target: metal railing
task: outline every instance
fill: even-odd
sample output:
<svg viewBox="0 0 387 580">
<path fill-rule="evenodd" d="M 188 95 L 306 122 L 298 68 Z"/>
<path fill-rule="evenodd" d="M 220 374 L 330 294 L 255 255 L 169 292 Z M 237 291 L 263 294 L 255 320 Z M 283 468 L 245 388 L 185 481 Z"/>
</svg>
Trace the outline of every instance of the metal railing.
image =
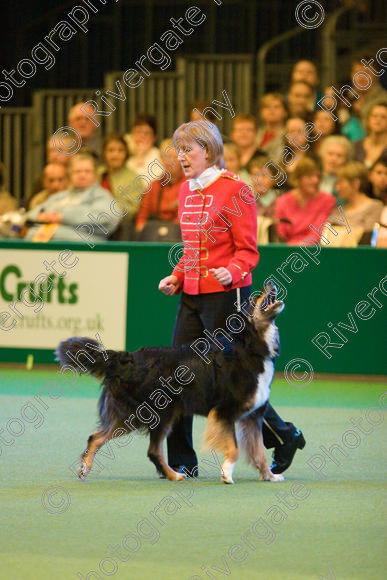
<svg viewBox="0 0 387 580">
<path fill-rule="evenodd" d="M 184 120 L 185 105 L 184 92 L 184 76 L 179 72 L 152 72 L 150 78 L 144 78 L 143 82 L 136 88 L 127 87 L 122 80 L 124 71 L 116 71 L 105 75 L 105 89 L 118 93 L 117 86 L 121 88 L 125 96 L 125 100 L 120 100 L 109 98 L 116 108 L 106 120 L 106 131 L 118 131 L 122 133 L 128 133 L 133 122 L 136 114 L 144 112 L 155 116 L 157 120 L 159 138 L 163 138 L 172 134 L 177 125 Z"/>
<path fill-rule="evenodd" d="M 345 14 L 356 11 L 361 10 L 361 0 L 353 0 L 353 2 L 337 9 L 327 17 L 321 27 L 312 31 L 316 36 L 316 42 L 320 43 L 321 63 L 322 61 L 321 83 L 323 87 L 337 82 L 337 46 L 340 36 L 336 29 L 339 19 Z M 298 26 L 279 35 L 262 45 L 257 54 L 256 62 L 257 70 L 257 98 L 260 99 L 267 90 L 267 84 L 268 70 L 275 73 L 277 72 L 279 76 L 283 75 L 284 71 L 290 72 L 290 64 L 287 65 L 282 63 L 267 64 L 267 54 L 275 47 L 277 47 L 302 34 L 309 32 L 309 29 Z M 351 30 L 349 35 L 352 40 L 352 47 L 356 45 L 357 36 L 355 30 Z M 375 23 L 369 22 L 367 27 L 374 27 Z"/>
<path fill-rule="evenodd" d="M 252 108 L 253 88 L 253 59 L 251 55 L 228 55 L 204 54 L 177 59 L 177 70 L 185 77 L 185 109 L 197 99 L 205 99 L 210 103 L 214 100 L 223 101 L 222 92 L 225 90 L 236 113 L 250 112 Z M 230 114 L 225 114 L 225 109 L 216 108 L 223 118 L 219 122 L 219 129 L 226 135 L 230 134 L 232 119 Z"/>
<path fill-rule="evenodd" d="M 359 8 L 359 0 L 355 0 L 353 4 L 343 6 L 327 17 L 327 18 L 322 27 L 321 34 L 322 39 L 321 52 L 322 69 L 321 74 L 321 80 L 322 86 L 327 86 L 330 84 L 335 84 L 337 81 L 337 36 L 336 27 L 338 21 L 344 14 Z"/>
<path fill-rule="evenodd" d="M 276 46 L 288 41 L 288 40 L 305 32 L 304 28 L 298 26 L 279 35 L 262 45 L 257 54 L 257 100 L 260 100 L 266 91 L 267 66 L 266 62 L 266 58 L 269 51 Z M 279 66 L 273 66 L 279 70 Z"/>
<path fill-rule="evenodd" d="M 23 192 L 31 185 L 33 178 L 33 158 L 32 154 L 31 141 L 33 121 L 31 108 L 4 108 L 0 112 L 0 157 L 6 168 L 8 173 L 5 188 L 16 196 L 19 201 L 21 192 Z"/>
</svg>

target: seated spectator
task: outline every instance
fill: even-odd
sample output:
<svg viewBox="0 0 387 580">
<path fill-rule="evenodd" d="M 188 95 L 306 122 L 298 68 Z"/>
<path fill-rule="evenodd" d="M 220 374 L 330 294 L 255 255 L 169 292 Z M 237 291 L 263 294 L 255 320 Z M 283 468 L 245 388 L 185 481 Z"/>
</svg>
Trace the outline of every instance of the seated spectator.
<svg viewBox="0 0 387 580">
<path fill-rule="evenodd" d="M 314 239 L 317 243 L 321 237 L 309 226 L 313 225 L 318 230 L 328 217 L 335 206 L 335 197 L 319 190 L 320 170 L 318 165 L 313 159 L 305 158 L 299 162 L 292 175 L 293 189 L 278 198 L 275 205 L 275 217 L 278 221 L 277 230 L 281 240 L 293 245 L 302 243 L 306 239 Z"/>
<path fill-rule="evenodd" d="M 16 211 L 18 206 L 16 199 L 9 193 L 5 190 L 6 174 L 6 170 L 4 164 L 0 161 L 0 216 L 5 214 L 9 212 Z"/>
<path fill-rule="evenodd" d="M 129 156 L 126 142 L 123 136 L 119 133 L 111 133 L 104 138 L 103 145 L 103 159 L 105 164 L 97 170 L 100 177 L 101 186 L 111 192 L 113 197 L 118 197 L 122 192 L 118 189 L 121 187 L 124 189 L 129 186 L 131 187 L 138 174 L 125 166 Z M 132 213 L 135 214 L 138 208 L 134 207 Z"/>
<path fill-rule="evenodd" d="M 359 140 L 354 143 L 354 159 L 363 163 L 369 168 L 385 153 L 387 153 L 387 101 L 385 102 L 376 103 L 369 108 L 369 113 L 367 119 L 367 136 L 363 139 Z"/>
<path fill-rule="evenodd" d="M 199 111 L 204 116 L 206 120 L 216 124 L 217 120 L 221 120 L 221 116 L 213 109 L 208 101 L 199 99 L 189 106 L 188 111 L 188 117 L 191 122 L 194 121 L 202 120 L 203 117 L 196 112 Z"/>
<path fill-rule="evenodd" d="M 345 97 L 352 102 L 351 110 L 359 117 L 364 128 L 366 128 L 369 110 L 376 102 L 387 101 L 387 92 L 382 86 L 380 82 L 380 75 L 373 73 L 371 66 L 365 67 L 361 61 L 374 61 L 374 55 L 370 54 L 362 54 L 358 57 L 355 57 L 352 63 L 352 70 L 351 72 L 352 78 L 359 73 L 365 73 L 357 77 L 357 84 L 363 87 L 361 90 L 355 87 L 353 89 L 358 96 L 352 95 L 347 91 Z M 377 72 L 383 71 L 383 68 L 373 62 L 373 66 Z"/>
<path fill-rule="evenodd" d="M 320 183 L 320 190 L 337 196 L 337 191 L 335 190 L 337 169 L 352 159 L 352 146 L 350 142 L 346 137 L 338 135 L 333 135 L 324 139 L 319 152 L 322 164 L 322 175 Z"/>
<path fill-rule="evenodd" d="M 338 121 L 334 121 L 329 113 L 321 109 L 319 109 L 314 112 L 313 118 L 313 122 L 315 126 L 316 130 L 316 134 L 322 133 L 317 140 L 313 142 L 312 146 L 314 152 L 318 153 L 320 149 L 322 143 L 325 138 L 331 135 L 340 134 L 340 126 Z"/>
<path fill-rule="evenodd" d="M 48 140 L 46 146 L 46 155 L 47 165 L 52 164 L 61 164 L 67 169 L 71 156 L 72 155 L 65 154 L 71 149 L 71 145 L 74 140 L 72 137 L 63 135 L 60 139 L 55 139 L 55 147 L 53 141 L 53 135 Z M 31 199 L 38 193 L 42 191 L 45 187 L 43 182 L 44 178 L 43 171 L 38 178 L 34 180 L 30 191 L 27 195 L 24 204 L 27 208 L 30 208 Z"/>
<path fill-rule="evenodd" d="M 46 201 L 48 197 L 56 193 L 66 190 L 68 183 L 68 178 L 67 169 L 65 165 L 57 163 L 50 163 L 43 169 L 43 189 L 29 199 L 28 208 L 30 210 Z"/>
<path fill-rule="evenodd" d="M 291 83 L 302 81 L 306 82 L 312 87 L 314 92 L 313 97 L 310 102 L 310 110 L 314 110 L 318 101 L 323 97 L 322 93 L 319 89 L 319 75 L 317 67 L 312 61 L 308 60 L 300 60 L 294 64 L 291 75 Z"/>
<path fill-rule="evenodd" d="M 128 145 L 130 156 L 126 164 L 126 166 L 138 175 L 147 175 L 149 164 L 156 159 L 160 161 L 159 149 L 155 146 L 157 135 L 157 127 L 156 120 L 153 116 L 145 114 L 140 114 L 135 118 L 130 135 L 125 135 L 125 139 Z"/>
<path fill-rule="evenodd" d="M 241 169 L 247 170 L 247 164 L 253 156 L 259 149 L 256 144 L 257 124 L 256 118 L 250 114 L 240 114 L 233 117 L 231 138 L 238 148 L 240 152 L 240 157 Z"/>
<path fill-rule="evenodd" d="M 326 99 L 324 102 L 325 106 L 333 108 L 332 116 L 333 115 L 337 116 L 341 128 L 340 132 L 351 141 L 355 141 L 364 137 L 366 133 L 361 121 L 358 113 L 353 106 L 354 100 L 354 95 L 348 90 L 344 93 L 345 98 L 352 104 L 348 107 L 341 99 L 338 99 L 336 95 L 342 91 L 342 86 L 338 85 L 332 85 L 324 89 L 324 96 L 328 96 L 332 97 L 332 101 Z M 336 93 L 332 90 L 335 89 Z"/>
<path fill-rule="evenodd" d="M 249 168 L 250 178 L 256 199 L 257 211 L 258 216 L 272 218 L 274 218 L 274 213 L 275 203 L 279 194 L 278 190 L 275 189 L 274 169 L 271 164 L 267 167 L 265 172 L 263 171 L 265 164 L 270 161 L 269 156 L 254 156 L 250 161 L 248 165 Z"/>
<path fill-rule="evenodd" d="M 38 223 L 28 230 L 25 238 L 35 241 L 64 240 L 79 241 L 80 237 L 74 228 L 83 224 L 93 224 L 88 214 L 92 214 L 96 219 L 100 213 L 106 214 L 99 221 L 101 228 L 94 224 L 94 232 L 89 239 L 93 241 L 105 241 L 107 237 L 117 226 L 117 217 L 110 218 L 110 204 L 112 200 L 110 193 L 98 185 L 97 178 L 96 163 L 94 157 L 83 153 L 72 157 L 69 166 L 70 189 L 57 193 L 51 196 L 44 202 L 28 212 L 26 216 L 27 220 Z M 103 227 L 109 233 L 103 233 Z"/>
<path fill-rule="evenodd" d="M 97 129 L 98 129 L 91 119 L 95 111 L 90 105 L 85 107 L 86 103 L 78 103 L 71 108 L 68 117 L 69 126 L 74 128 L 82 139 L 82 148 L 87 148 L 87 150 L 99 160 L 101 158 L 102 146 L 102 141 Z M 72 140 L 76 140 L 76 136 L 71 136 Z M 84 107 L 84 111 L 80 110 Z"/>
<path fill-rule="evenodd" d="M 387 158 L 382 158 L 376 161 L 369 172 L 368 178 L 371 186 L 370 197 L 375 198 L 381 200 L 385 205 L 387 202 Z"/>
<path fill-rule="evenodd" d="M 287 96 L 287 103 L 289 115 L 295 117 L 301 117 L 307 119 L 309 119 L 314 108 L 315 94 L 313 87 L 308 82 L 302 81 L 291 82 Z"/>
<path fill-rule="evenodd" d="M 103 159 L 106 164 L 98 169 L 98 173 L 101 187 L 111 192 L 113 197 L 121 197 L 123 192 L 134 192 L 134 183 L 138 175 L 125 165 L 129 155 L 126 142 L 123 136 L 119 133 L 113 133 L 106 136 L 103 143 Z M 127 215 L 122 219 L 119 229 L 114 237 L 115 240 L 122 240 L 127 241 L 133 238 L 133 218 L 137 214 L 139 207 L 139 202 L 132 201 L 129 195 L 126 200 L 129 208 Z"/>
<path fill-rule="evenodd" d="M 139 235 L 138 238 L 144 241 L 181 241 L 181 236 L 178 215 L 178 192 L 180 187 L 185 180 L 185 176 L 179 163 L 172 139 L 166 139 L 161 143 L 162 161 L 166 171 L 170 173 L 170 180 L 163 186 L 161 182 L 169 178 L 166 174 L 162 180 L 153 180 L 151 189 L 143 196 L 136 220 L 136 231 Z"/>
<path fill-rule="evenodd" d="M 56 137 L 52 136 L 48 139 L 46 147 L 46 154 L 47 164 L 61 164 L 67 167 L 69 163 L 71 155 L 67 154 L 71 151 L 71 146 L 74 140 L 72 136 L 61 136 L 60 140 L 54 138 Z M 55 147 L 52 140 L 55 139 Z"/>
<path fill-rule="evenodd" d="M 380 215 L 383 208 L 383 203 L 379 200 L 371 199 L 364 193 L 367 187 L 368 181 L 368 175 L 367 170 L 363 164 L 355 161 L 347 164 L 338 169 L 337 174 L 337 182 L 336 186 L 340 196 L 345 202 L 343 206 L 346 218 L 351 228 L 363 228 L 364 232 L 369 232 L 373 230 L 375 223 L 379 222 Z M 336 218 L 343 221 L 337 208 L 330 217 L 330 221 L 334 224 Z"/>
<path fill-rule="evenodd" d="M 287 157 L 288 159 L 286 167 L 282 167 L 288 176 L 287 182 L 281 188 L 282 191 L 288 191 L 290 187 L 290 176 L 291 176 L 302 159 L 309 157 L 318 162 L 318 157 L 311 148 L 304 134 L 303 130 L 305 123 L 304 119 L 299 117 L 292 117 L 287 120 L 285 130 L 285 144 L 289 151 L 293 152 L 293 161 L 290 153 Z"/>
<path fill-rule="evenodd" d="M 249 172 L 245 169 L 241 169 L 241 155 L 239 149 L 236 144 L 231 141 L 224 143 L 224 156 L 225 168 L 229 171 L 239 176 L 242 181 L 248 185 L 252 186 Z"/>
<path fill-rule="evenodd" d="M 259 111 L 261 120 L 263 121 L 263 126 L 258 129 L 256 140 L 256 144 L 262 151 L 266 152 L 269 157 L 278 162 L 278 154 L 284 144 L 285 129 L 285 125 L 287 117 L 287 109 L 284 99 L 280 93 L 268 93 L 261 98 Z"/>
<path fill-rule="evenodd" d="M 355 113 L 352 107 L 348 108 L 341 100 L 337 98 L 337 92 L 340 93 L 342 87 L 339 85 L 332 85 L 325 88 L 323 96 L 331 97 L 332 100 L 325 99 L 323 104 L 327 107 L 332 107 L 333 111 L 332 115 L 334 115 L 338 118 L 337 122 L 340 126 L 340 130 L 341 134 L 346 136 L 350 141 L 354 141 L 365 136 L 365 131 L 359 119 Z M 350 93 L 346 93 L 346 95 L 350 96 Z M 335 94 L 334 89 L 337 91 Z"/>
</svg>

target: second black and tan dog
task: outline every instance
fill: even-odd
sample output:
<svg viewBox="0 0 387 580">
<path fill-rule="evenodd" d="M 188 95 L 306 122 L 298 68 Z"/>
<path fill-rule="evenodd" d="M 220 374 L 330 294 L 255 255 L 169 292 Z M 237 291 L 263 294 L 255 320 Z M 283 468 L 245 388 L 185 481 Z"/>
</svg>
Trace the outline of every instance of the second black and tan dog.
<svg viewBox="0 0 387 580">
<path fill-rule="evenodd" d="M 224 454 L 221 477 L 223 483 L 233 483 L 232 472 L 239 455 L 238 444 L 245 450 L 248 461 L 260 472 L 260 480 L 283 481 L 283 476 L 271 472 L 267 463 L 262 436 L 263 413 L 270 394 L 270 387 L 274 372 L 274 358 L 279 354 L 279 339 L 275 319 L 284 307 L 283 301 L 277 301 L 277 289 L 273 283 L 269 282 L 251 306 L 249 313 L 245 316 L 239 315 L 241 328 L 222 349 L 215 349 L 206 354 L 209 364 L 200 359 L 188 345 L 180 347 L 159 347 L 141 348 L 134 352 L 105 350 L 93 339 L 75 337 L 60 343 L 55 354 L 62 365 L 70 365 L 76 356 L 83 352 L 82 363 L 91 374 L 102 381 L 103 388 L 99 402 L 100 423 L 98 430 L 89 437 L 87 447 L 81 458 L 81 464 L 78 474 L 81 479 L 85 478 L 92 466 L 95 455 L 105 442 L 136 429 L 148 432 L 150 439 L 148 456 L 158 471 L 168 479 L 176 481 L 184 479 L 184 475 L 171 469 L 163 456 L 163 442 L 178 417 L 184 414 L 191 415 L 196 414 L 208 417 L 205 434 L 205 445 Z M 186 384 L 182 387 L 173 387 L 165 378 L 173 375 L 177 368 L 185 369 Z M 158 420 L 151 423 L 137 410 L 152 402 L 158 409 Z M 238 439 L 235 430 L 235 423 L 239 424 Z"/>
</svg>

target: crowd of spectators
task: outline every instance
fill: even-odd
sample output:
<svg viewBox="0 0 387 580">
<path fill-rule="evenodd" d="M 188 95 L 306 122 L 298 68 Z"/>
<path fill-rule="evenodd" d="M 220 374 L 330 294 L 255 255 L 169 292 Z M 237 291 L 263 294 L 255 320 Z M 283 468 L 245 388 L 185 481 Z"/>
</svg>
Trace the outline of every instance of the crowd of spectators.
<svg viewBox="0 0 387 580">
<path fill-rule="evenodd" d="M 350 227 L 357 231 L 356 243 L 371 243 L 371 233 L 377 223 L 380 230 L 386 227 L 387 157 L 387 93 L 380 84 L 380 76 L 366 69 L 373 82 L 357 98 L 354 90 L 347 86 L 345 96 L 351 106 L 341 100 L 333 114 L 317 106 L 320 99 L 334 93 L 332 87 L 320 87 L 318 67 L 307 59 L 294 64 L 286 94 L 266 93 L 258 104 L 257 116 L 239 110 L 233 119 L 230 135 L 224 137 L 224 167 L 250 186 L 255 193 L 258 217 L 258 243 L 282 242 L 300 245 L 306 238 L 317 239 L 321 233 L 321 224 L 342 222 L 343 210 Z M 157 120 L 149 114 L 138 114 L 129 132 L 108 134 L 103 141 L 86 112 L 83 103 L 78 103 L 69 110 L 68 123 L 82 138 L 82 149 L 73 156 L 66 155 L 48 139 L 46 165 L 23 201 L 26 226 L 23 231 L 25 238 L 34 241 L 65 240 L 79 240 L 75 228 L 90 220 L 90 215 L 107 214 L 101 229 L 95 228 L 91 239 L 158 241 L 179 241 L 178 206 L 178 190 L 184 179 L 170 138 L 158 143 Z M 149 175 L 149 166 L 156 164 L 165 169 L 168 180 L 154 179 L 144 195 L 124 197 L 128 202 L 126 213 L 119 221 L 108 214 L 111 201 L 131 189 L 138 176 Z M 5 190 L 6 167 L 0 162 L 0 217 L 18 209 L 15 198 Z M 189 121 L 198 118 L 196 111 L 203 111 L 210 104 L 198 100 L 188 112 Z M 365 54 L 353 60 L 352 75 L 366 70 L 360 59 L 370 60 Z M 209 110 L 206 119 L 216 123 Z M 340 236 L 332 242 L 340 245 Z M 61 147 L 67 147 L 65 137 Z"/>
</svg>

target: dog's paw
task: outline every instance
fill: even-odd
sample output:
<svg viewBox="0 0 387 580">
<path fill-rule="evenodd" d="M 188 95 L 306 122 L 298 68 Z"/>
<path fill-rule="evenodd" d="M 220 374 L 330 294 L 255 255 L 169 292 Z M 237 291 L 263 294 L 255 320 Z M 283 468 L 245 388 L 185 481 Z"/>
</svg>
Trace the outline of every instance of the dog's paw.
<svg viewBox="0 0 387 580">
<path fill-rule="evenodd" d="M 226 484 L 233 484 L 235 483 L 231 477 L 229 477 L 221 476 L 221 481 Z"/>
<path fill-rule="evenodd" d="M 167 475 L 166 479 L 167 479 L 170 481 L 184 481 L 187 477 L 188 476 L 184 473 L 179 473 L 172 470 L 171 469 L 172 473 L 168 475 Z"/>
<path fill-rule="evenodd" d="M 77 472 L 79 479 L 84 480 L 86 477 L 89 471 L 85 463 L 82 463 L 80 467 Z"/>
<path fill-rule="evenodd" d="M 283 475 L 281 474 L 274 474 L 270 471 L 265 472 L 260 474 L 260 480 L 263 481 L 277 482 L 282 481 L 285 479 Z"/>
</svg>

